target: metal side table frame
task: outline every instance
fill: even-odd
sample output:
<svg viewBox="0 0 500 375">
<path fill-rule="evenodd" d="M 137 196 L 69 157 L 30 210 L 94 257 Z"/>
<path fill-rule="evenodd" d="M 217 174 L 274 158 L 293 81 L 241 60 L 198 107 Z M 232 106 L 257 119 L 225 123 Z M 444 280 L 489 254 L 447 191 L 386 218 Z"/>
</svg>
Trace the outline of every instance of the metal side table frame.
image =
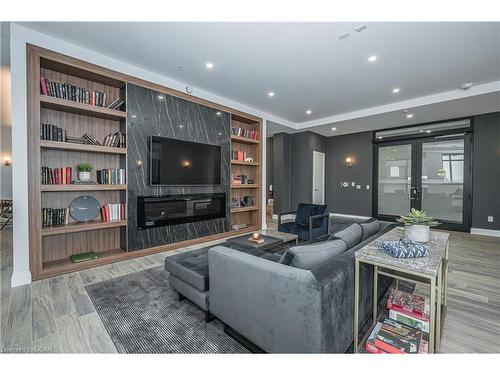
<svg viewBox="0 0 500 375">
<path fill-rule="evenodd" d="M 359 288 L 360 263 L 373 265 L 373 322 L 377 323 L 378 311 L 378 276 L 381 275 L 390 277 L 395 279 L 397 284 L 399 280 L 411 282 L 429 288 L 430 292 L 429 337 L 429 353 L 434 353 L 440 348 L 443 325 L 447 304 L 448 253 L 449 245 L 448 239 L 446 238 L 445 248 L 436 265 L 436 274 L 432 276 L 431 272 L 423 272 L 405 267 L 388 264 L 387 259 L 385 254 L 380 254 L 379 260 L 372 256 L 371 259 L 367 259 L 362 256 L 355 258 L 355 266 L 354 331 L 354 353 L 359 352 Z M 377 247 L 380 242 L 386 240 L 392 240 L 395 238 L 383 239 L 393 231 L 391 231 L 367 246 Z"/>
</svg>

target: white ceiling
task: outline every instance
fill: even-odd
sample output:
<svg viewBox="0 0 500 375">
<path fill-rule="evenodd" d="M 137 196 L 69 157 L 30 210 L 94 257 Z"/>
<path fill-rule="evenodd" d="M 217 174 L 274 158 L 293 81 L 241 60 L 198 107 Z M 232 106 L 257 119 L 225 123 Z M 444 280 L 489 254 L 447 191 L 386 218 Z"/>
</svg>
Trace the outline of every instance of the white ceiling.
<svg viewBox="0 0 500 375">
<path fill-rule="evenodd" d="M 368 28 L 360 33 L 354 31 L 354 27 L 363 23 L 101 23 L 36 23 L 22 23 L 22 25 L 191 85 L 261 110 L 294 123 L 296 129 L 308 129 L 326 135 L 332 135 L 331 125 L 317 126 L 334 121 L 338 130 L 336 134 L 374 129 L 375 124 L 387 127 L 407 124 L 398 107 L 389 108 L 383 113 L 360 113 L 366 109 L 399 103 L 403 106 L 419 98 L 446 92 L 455 92 L 462 83 L 471 82 L 477 85 L 500 80 L 500 23 L 368 23 Z M 500 110 L 500 98 L 494 94 L 470 95 L 465 99 L 441 100 L 439 104 L 427 103 L 416 106 L 414 119 L 416 123 L 480 113 L 484 111 Z M 338 35 L 350 31 L 350 37 L 339 41 Z M 373 64 L 366 61 L 372 54 L 379 58 Z M 210 71 L 204 66 L 209 61 L 215 65 Z M 402 90 L 396 95 L 391 92 L 395 86 Z M 272 99 L 267 96 L 269 90 L 277 94 Z M 313 110 L 311 115 L 304 114 L 307 109 Z M 184 66 L 182 72 L 177 69 L 178 65 Z M 351 112 L 353 116 L 341 116 Z M 466 108 L 472 111 L 464 114 Z"/>
</svg>

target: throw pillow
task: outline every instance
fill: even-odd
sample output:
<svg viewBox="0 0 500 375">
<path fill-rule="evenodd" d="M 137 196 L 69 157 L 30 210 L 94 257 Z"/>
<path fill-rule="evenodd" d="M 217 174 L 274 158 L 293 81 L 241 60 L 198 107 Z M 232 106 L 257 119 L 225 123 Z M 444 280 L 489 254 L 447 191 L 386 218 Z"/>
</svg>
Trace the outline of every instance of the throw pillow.
<svg viewBox="0 0 500 375">
<path fill-rule="evenodd" d="M 347 248 L 345 243 L 340 240 L 334 240 L 332 241 L 325 241 L 317 244 L 296 246 L 289 249 L 286 252 L 282 257 L 279 262 L 283 264 L 298 268 L 309 270 L 314 268 L 326 262 L 343 253 Z"/>
<path fill-rule="evenodd" d="M 363 241 L 377 233 L 379 231 L 380 227 L 379 223 L 377 219 L 372 218 L 362 223 L 360 223 L 360 225 L 362 229 L 362 236 L 361 241 Z"/>
<path fill-rule="evenodd" d="M 354 223 L 342 230 L 333 234 L 329 239 L 339 239 L 345 242 L 348 250 L 360 243 L 362 235 L 362 229 L 359 223 Z"/>
</svg>

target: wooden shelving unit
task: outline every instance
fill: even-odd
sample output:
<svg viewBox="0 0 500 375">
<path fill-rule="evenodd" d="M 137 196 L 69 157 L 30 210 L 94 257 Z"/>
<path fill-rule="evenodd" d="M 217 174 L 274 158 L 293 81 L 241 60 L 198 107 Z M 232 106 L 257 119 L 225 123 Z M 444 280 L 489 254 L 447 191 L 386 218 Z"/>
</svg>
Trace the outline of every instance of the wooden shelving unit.
<svg viewBox="0 0 500 375">
<path fill-rule="evenodd" d="M 256 205 L 249 207 L 240 207 L 231 209 L 231 224 L 247 224 L 247 228 L 234 231 L 235 233 L 239 231 L 253 231 L 260 229 L 262 217 L 261 197 L 262 167 L 261 169 L 262 153 L 261 139 L 262 131 L 262 122 L 240 116 L 232 115 L 231 120 L 231 127 L 257 131 L 257 139 L 248 138 L 234 135 L 231 136 L 231 146 L 232 150 L 245 152 L 247 157 L 251 157 L 254 161 L 234 160 L 231 161 L 231 183 L 236 175 L 245 175 L 249 180 L 253 180 L 253 184 L 231 184 L 231 199 L 241 199 L 246 196 L 252 196 Z"/>
<path fill-rule="evenodd" d="M 63 150 L 69 150 L 89 152 L 104 153 L 126 155 L 128 149 L 124 148 L 112 147 L 107 147 L 94 145 L 80 144 L 65 142 L 58 142 L 54 141 L 40 140 L 40 148 L 50 149 Z"/>
<path fill-rule="evenodd" d="M 126 112 L 110 109 L 72 101 L 55 97 L 40 95 L 40 104 L 42 108 L 50 109 L 83 115 L 106 119 L 117 120 L 126 119 Z"/>
<path fill-rule="evenodd" d="M 42 228 L 42 236 L 47 236 L 63 234 L 83 232 L 85 231 L 98 230 L 112 228 L 122 227 L 127 225 L 127 220 L 121 221 L 110 221 L 106 222 L 100 221 L 94 221 L 86 223 L 73 223 L 66 225 L 59 226 L 47 227 Z"/>
</svg>

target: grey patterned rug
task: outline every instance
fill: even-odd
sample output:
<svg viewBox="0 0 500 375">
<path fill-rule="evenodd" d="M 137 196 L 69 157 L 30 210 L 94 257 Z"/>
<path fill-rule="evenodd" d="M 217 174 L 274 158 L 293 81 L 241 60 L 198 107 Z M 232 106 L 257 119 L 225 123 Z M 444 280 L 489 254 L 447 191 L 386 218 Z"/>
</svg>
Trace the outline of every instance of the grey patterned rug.
<svg viewBox="0 0 500 375">
<path fill-rule="evenodd" d="M 106 329 L 119 352 L 124 353 L 249 353 L 246 349 L 233 339 L 224 333 L 222 325 L 217 319 L 207 324 L 204 318 L 204 313 L 198 307 L 186 300 L 179 302 L 176 293 L 170 286 L 168 280 L 168 272 L 161 266 L 90 285 L 85 287 Z"/>
</svg>

